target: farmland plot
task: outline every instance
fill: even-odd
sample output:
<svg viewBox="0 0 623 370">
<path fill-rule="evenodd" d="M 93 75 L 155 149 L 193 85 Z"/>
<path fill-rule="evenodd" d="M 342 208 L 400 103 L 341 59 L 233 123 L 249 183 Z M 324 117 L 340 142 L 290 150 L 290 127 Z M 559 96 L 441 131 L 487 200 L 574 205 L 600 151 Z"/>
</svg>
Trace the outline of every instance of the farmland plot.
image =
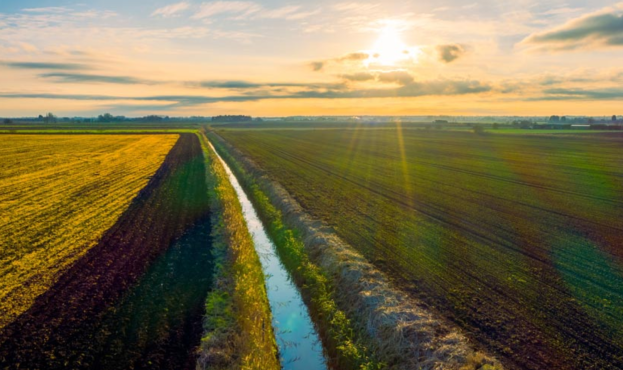
<svg viewBox="0 0 623 370">
<path fill-rule="evenodd" d="M 463 327 L 466 333 L 495 351 L 512 368 L 535 369 L 617 369 L 623 367 L 623 228 L 623 151 L 620 139 L 565 137 L 479 136 L 466 133 L 428 132 L 396 128 L 392 130 L 297 131 L 219 130 L 221 136 L 249 155 L 273 177 L 284 185 L 312 215 L 329 223 L 338 234 L 393 277 L 403 287 L 430 307 Z"/>
<path fill-rule="evenodd" d="M 166 155 L 178 139 L 178 135 L 146 136 L 84 136 L 2 135 L 0 139 L 0 235 L 0 329 L 30 307 L 36 298 L 52 286 L 60 274 L 95 245 L 104 232 L 111 227 L 160 166 Z"/>
<path fill-rule="evenodd" d="M 109 229 L 105 231 L 99 240 L 58 277 L 57 281 L 24 312 L 0 331 L 0 368 L 89 368 L 112 369 L 129 368 L 194 369 L 197 362 L 193 350 L 199 345 L 205 298 L 211 286 L 212 262 L 210 243 L 210 216 L 202 152 L 197 136 L 183 133 L 157 170 Z M 128 156 L 127 160 L 136 160 L 136 156 Z"/>
</svg>

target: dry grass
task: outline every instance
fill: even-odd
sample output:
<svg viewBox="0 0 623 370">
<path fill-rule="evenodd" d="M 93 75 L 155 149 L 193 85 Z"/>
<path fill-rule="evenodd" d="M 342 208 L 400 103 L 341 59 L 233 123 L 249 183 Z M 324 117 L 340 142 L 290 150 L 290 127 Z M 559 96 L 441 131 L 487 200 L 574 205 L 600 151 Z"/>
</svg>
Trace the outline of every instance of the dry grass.
<svg viewBox="0 0 623 370">
<path fill-rule="evenodd" d="M 161 165 L 166 155 L 178 139 L 178 135 L 140 136 L 102 135 L 95 136 L 81 135 L 64 136 L 4 135 L 0 137 L 0 155 L 2 162 L 0 169 L 0 329 L 30 307 L 36 298 L 52 286 L 60 274 L 97 242 L 103 233 L 112 226 L 138 192 Z"/>
<path fill-rule="evenodd" d="M 286 224 L 300 232 L 311 261 L 317 264 L 332 278 L 338 292 L 339 304 L 360 327 L 367 331 L 377 356 L 394 369 L 502 369 L 501 363 L 474 349 L 465 336 L 456 328 L 436 317 L 417 301 L 409 298 L 407 294 L 394 288 L 384 274 L 377 269 L 321 222 L 311 218 L 283 187 L 271 179 L 250 159 L 215 134 L 211 135 L 243 166 L 245 171 L 253 176 L 256 182 L 274 205 L 280 210 Z"/>
</svg>

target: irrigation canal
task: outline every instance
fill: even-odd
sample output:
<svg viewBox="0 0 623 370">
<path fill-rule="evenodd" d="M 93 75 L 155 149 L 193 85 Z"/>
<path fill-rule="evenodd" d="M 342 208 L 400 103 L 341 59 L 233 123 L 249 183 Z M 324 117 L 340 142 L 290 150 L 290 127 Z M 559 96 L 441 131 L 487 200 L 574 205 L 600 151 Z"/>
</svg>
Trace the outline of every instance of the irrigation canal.
<svg viewBox="0 0 623 370">
<path fill-rule="evenodd" d="M 307 307 L 303 301 L 299 291 L 277 255 L 275 246 L 268 236 L 252 204 L 229 167 L 210 143 L 211 148 L 216 154 L 223 165 L 230 181 L 235 190 L 242 207 L 243 214 L 261 262 L 266 279 L 266 285 L 269 302 L 273 317 L 273 326 L 279 348 L 282 369 L 291 370 L 325 370 L 327 366 L 319 336 L 311 320 Z"/>
</svg>

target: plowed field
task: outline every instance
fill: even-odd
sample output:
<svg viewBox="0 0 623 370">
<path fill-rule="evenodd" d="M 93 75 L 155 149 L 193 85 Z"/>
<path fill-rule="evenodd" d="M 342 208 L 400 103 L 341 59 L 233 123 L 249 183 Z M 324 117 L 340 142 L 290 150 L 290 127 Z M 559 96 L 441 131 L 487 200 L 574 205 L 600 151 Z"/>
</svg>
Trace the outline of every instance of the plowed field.
<svg viewBox="0 0 623 370">
<path fill-rule="evenodd" d="M 251 157 L 290 192 L 312 215 L 329 223 L 339 235 L 394 278 L 401 286 L 440 314 L 459 324 L 468 335 L 495 352 L 510 368 L 535 369 L 623 369 L 623 145 L 621 138 L 476 135 L 469 133 L 402 130 L 399 126 L 391 130 L 233 130 L 219 129 L 217 133 Z"/>
</svg>

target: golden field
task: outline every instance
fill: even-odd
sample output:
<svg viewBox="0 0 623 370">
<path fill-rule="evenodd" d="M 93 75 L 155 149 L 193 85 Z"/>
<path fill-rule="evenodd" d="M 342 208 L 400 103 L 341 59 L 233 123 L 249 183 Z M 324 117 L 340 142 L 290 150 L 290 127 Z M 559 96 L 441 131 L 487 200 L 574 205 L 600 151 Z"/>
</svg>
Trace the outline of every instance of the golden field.
<svg viewBox="0 0 623 370">
<path fill-rule="evenodd" d="M 37 297 L 51 287 L 59 276 L 77 260 L 86 253 L 115 222 L 164 161 L 165 157 L 178 139 L 178 135 L 2 135 L 0 139 L 0 233 L 0 329 L 28 309 Z"/>
</svg>

